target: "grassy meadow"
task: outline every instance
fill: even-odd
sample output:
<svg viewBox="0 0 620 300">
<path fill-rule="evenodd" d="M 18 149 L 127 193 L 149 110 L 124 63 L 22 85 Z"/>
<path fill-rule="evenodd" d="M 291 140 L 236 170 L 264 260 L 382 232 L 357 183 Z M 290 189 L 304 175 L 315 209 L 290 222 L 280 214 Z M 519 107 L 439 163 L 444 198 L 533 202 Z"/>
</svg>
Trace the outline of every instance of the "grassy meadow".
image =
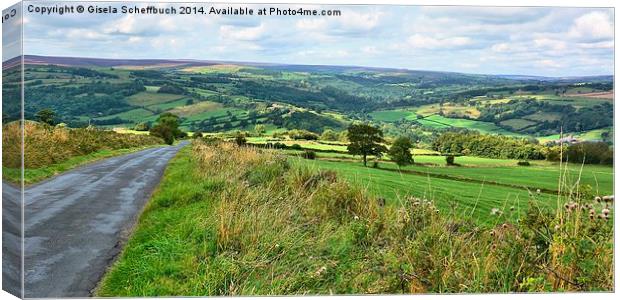
<svg viewBox="0 0 620 300">
<path fill-rule="evenodd" d="M 401 175 L 389 170 L 360 167 L 361 163 L 302 160 L 279 151 L 237 146 L 231 143 L 194 141 L 192 146 L 182 149 L 166 170 L 163 180 L 141 216 L 136 229 L 122 252 L 96 290 L 96 296 L 157 296 L 349 294 L 604 291 L 613 290 L 613 222 L 604 220 L 612 215 L 602 215 L 607 204 L 596 202 L 591 191 L 562 189 L 559 198 L 497 186 L 485 185 L 405 174 Z M 367 184 L 355 184 L 366 172 L 379 182 L 374 189 Z M 504 198 L 506 193 L 519 196 L 518 208 L 510 211 L 511 199 Z M 397 186 L 404 187 L 384 204 L 384 198 Z M 449 202 L 441 196 L 444 189 L 452 189 L 452 198 Z M 561 175 L 560 182 L 569 180 Z"/>
<path fill-rule="evenodd" d="M 24 184 L 33 183 L 86 163 L 100 159 L 123 154 L 143 149 L 147 147 L 164 144 L 161 139 L 147 135 L 121 134 L 111 131 L 87 128 L 83 129 L 75 129 L 60 127 L 53 127 L 29 121 L 24 124 Z M 18 121 L 3 125 L 3 179 L 13 182 L 19 182 L 21 175 L 21 132 Z"/>
</svg>

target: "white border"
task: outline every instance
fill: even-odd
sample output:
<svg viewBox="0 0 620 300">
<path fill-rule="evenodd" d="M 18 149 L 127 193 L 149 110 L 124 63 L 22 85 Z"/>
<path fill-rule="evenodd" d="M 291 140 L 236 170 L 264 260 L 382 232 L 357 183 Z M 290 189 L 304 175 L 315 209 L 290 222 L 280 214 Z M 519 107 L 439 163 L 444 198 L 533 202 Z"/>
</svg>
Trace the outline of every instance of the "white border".
<svg viewBox="0 0 620 300">
<path fill-rule="evenodd" d="M 149 0 L 149 2 L 169 2 L 242 3 L 322 4 L 340 4 L 344 5 L 357 4 L 375 4 L 422 5 L 459 5 L 482 6 L 531 6 L 535 7 L 544 6 L 585 7 L 608 7 L 615 8 L 619 7 L 619 2 L 611 0 L 513 0 L 509 1 L 487 0 L 408 0 L 353 0 L 254 0 L 243 0 L 231 1 L 221 0 L 217 1 L 191 0 Z M 330 299 L 351 299 L 351 297 L 368 297 L 374 299 L 391 299 L 395 300 L 408 299 L 427 299 L 446 298 L 469 299 L 519 299 L 523 298 L 534 299 L 560 299 L 567 300 L 584 298 L 609 299 L 617 298 L 613 293 L 573 293 L 521 294 L 471 294 L 449 295 L 418 295 L 352 296 L 330 296 Z M 301 298 L 309 300 L 316 300 L 326 298 L 317 296 L 306 296 L 304 297 L 242 297 L 246 299 L 256 299 L 289 298 L 294 299 Z M 619 246 L 615 243 L 615 286 L 617 291 L 620 282 L 617 275 Z M 0 0 L 2 10 L 19 1 Z M 4 291 L 0 291 L 0 300 L 16 298 Z M 620 113 L 616 107 L 614 114 L 614 128 L 617 128 Z M 620 151 L 614 151 L 614 161 L 618 162 L 620 158 Z M 618 146 L 617 130 L 614 130 L 614 144 Z M 192 297 L 193 298 L 159 298 L 162 299 L 204 299 Z M 618 189 L 619 183 L 614 181 L 614 194 Z M 618 74 L 618 66 L 614 65 L 614 75 Z M 615 32 L 618 32 L 618 24 L 614 21 Z M 618 54 L 619 49 L 615 48 L 614 59 Z M 618 223 L 616 219 L 615 232 L 618 233 Z M 614 90 L 618 91 L 616 81 L 614 80 Z M 2 276 L 0 271 L 0 282 Z"/>
</svg>

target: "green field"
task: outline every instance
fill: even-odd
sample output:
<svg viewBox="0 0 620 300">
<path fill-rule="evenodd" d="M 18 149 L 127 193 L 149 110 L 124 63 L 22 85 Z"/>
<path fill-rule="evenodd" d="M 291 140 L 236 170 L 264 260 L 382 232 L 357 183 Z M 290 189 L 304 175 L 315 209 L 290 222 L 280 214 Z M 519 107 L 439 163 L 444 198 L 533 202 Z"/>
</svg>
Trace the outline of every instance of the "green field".
<svg viewBox="0 0 620 300">
<path fill-rule="evenodd" d="M 538 123 L 524 119 L 510 119 L 500 122 L 500 124 L 511 127 L 515 130 L 520 130 Z"/>
<path fill-rule="evenodd" d="M 152 92 L 149 92 L 147 88 L 147 92 L 143 92 L 135 94 L 127 98 L 127 102 L 132 105 L 139 106 L 149 106 L 169 102 L 180 99 L 186 97 L 182 95 L 169 94 Z"/>
<path fill-rule="evenodd" d="M 403 168 L 401 173 L 394 163 L 381 162 L 378 169 L 365 167 L 358 161 L 346 161 L 298 160 L 298 162 L 320 168 L 336 170 L 352 181 L 363 186 L 376 195 L 385 197 L 393 202 L 404 196 L 409 195 L 431 198 L 437 200 L 439 205 L 448 208 L 455 204 L 462 208 L 471 209 L 476 206 L 475 215 L 485 222 L 489 220 L 489 213 L 492 208 L 502 208 L 513 206 L 523 208 L 530 197 L 530 193 L 535 193 L 538 188 L 544 190 L 537 198 L 539 202 L 554 206 L 560 173 L 559 167 L 545 162 L 528 167 L 516 166 L 516 161 L 510 166 L 505 166 L 509 160 L 496 160 L 477 158 L 464 158 L 458 157 L 457 163 L 467 164 L 467 166 L 456 167 L 415 165 Z M 613 171 L 612 167 L 596 166 L 584 166 L 582 171 L 580 166 L 570 164 L 566 170 L 563 191 L 580 179 L 580 184 L 591 186 L 594 192 L 601 195 L 613 193 Z M 445 163 L 444 157 L 434 156 L 418 156 L 415 160 L 420 163 Z"/>
<path fill-rule="evenodd" d="M 375 120 L 389 122 L 393 122 L 401 120 L 406 118 L 412 114 L 410 111 L 402 110 L 388 110 L 384 111 L 377 111 L 370 113 L 370 116 Z"/>
<path fill-rule="evenodd" d="M 430 127 L 439 128 L 448 128 L 450 127 L 465 128 L 478 131 L 482 133 L 489 134 L 499 134 L 511 136 L 523 136 L 517 133 L 511 132 L 499 127 L 492 123 L 466 119 L 449 118 L 437 115 L 433 115 L 423 118 L 425 119 L 418 119 L 417 121 L 422 124 Z"/>
</svg>

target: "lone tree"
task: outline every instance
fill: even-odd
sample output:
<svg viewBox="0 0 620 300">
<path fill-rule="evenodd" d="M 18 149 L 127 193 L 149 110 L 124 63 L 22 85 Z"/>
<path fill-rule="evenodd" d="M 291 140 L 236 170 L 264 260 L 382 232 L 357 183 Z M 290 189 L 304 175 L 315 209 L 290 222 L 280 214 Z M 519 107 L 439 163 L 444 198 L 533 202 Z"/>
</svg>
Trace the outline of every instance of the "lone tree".
<svg viewBox="0 0 620 300">
<path fill-rule="evenodd" d="M 394 162 L 400 167 L 413 164 L 414 160 L 411 151 L 413 147 L 411 140 L 407 137 L 401 136 L 394 141 L 391 147 L 388 152 L 388 154 L 393 162 Z"/>
<path fill-rule="evenodd" d="M 52 109 L 46 108 L 39 111 L 35 114 L 36 119 L 41 122 L 49 125 L 52 126 L 54 125 L 55 113 Z"/>
<path fill-rule="evenodd" d="M 367 156 L 371 155 L 380 156 L 385 152 L 387 152 L 387 148 L 380 143 L 384 142 L 383 133 L 379 128 L 364 124 L 355 124 L 348 127 L 347 136 L 350 142 L 347 149 L 351 155 L 362 155 L 364 166 L 367 166 Z"/>
<path fill-rule="evenodd" d="M 162 113 L 159 117 L 155 126 L 150 129 L 150 135 L 156 136 L 162 138 L 167 144 L 172 145 L 176 138 L 182 138 L 186 136 L 186 133 L 182 132 L 179 128 L 180 122 L 179 117 L 171 113 Z"/>
</svg>

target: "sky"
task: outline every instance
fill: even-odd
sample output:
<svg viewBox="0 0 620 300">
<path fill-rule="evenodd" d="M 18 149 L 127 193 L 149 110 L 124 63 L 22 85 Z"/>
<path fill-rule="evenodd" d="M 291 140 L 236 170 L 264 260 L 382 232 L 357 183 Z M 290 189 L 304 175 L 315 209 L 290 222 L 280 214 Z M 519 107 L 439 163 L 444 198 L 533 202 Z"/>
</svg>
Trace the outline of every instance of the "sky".
<svg viewBox="0 0 620 300">
<path fill-rule="evenodd" d="M 157 58 L 244 61 L 295 64 L 349 65 L 490 74 L 511 74 L 552 76 L 613 75 L 614 42 L 613 9 L 597 8 L 420 6 L 352 6 L 278 5 L 282 8 L 339 9 L 342 13 L 340 17 L 260 16 L 188 16 L 176 15 L 72 14 L 44 16 L 24 11 L 24 50 L 25 54 L 111 58 Z M 128 5 L 147 6 L 143 3 L 96 3 L 100 7 Z M 276 5 L 249 5 L 255 9 Z M 215 5 L 219 8 L 239 5 Z M 172 5 L 159 3 L 160 8 Z"/>
</svg>

